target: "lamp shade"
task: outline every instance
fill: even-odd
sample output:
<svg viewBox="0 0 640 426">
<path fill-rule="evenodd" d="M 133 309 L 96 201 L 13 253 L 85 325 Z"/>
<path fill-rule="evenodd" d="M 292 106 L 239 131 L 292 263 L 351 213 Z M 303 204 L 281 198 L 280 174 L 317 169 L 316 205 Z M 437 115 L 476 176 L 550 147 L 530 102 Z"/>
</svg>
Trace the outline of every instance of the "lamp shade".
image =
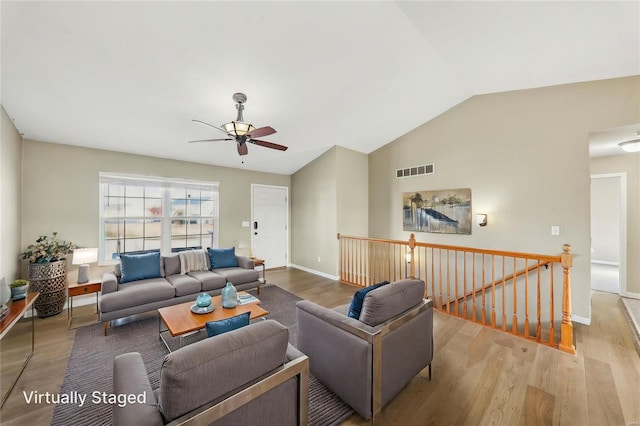
<svg viewBox="0 0 640 426">
<path fill-rule="evenodd" d="M 98 248 L 83 248 L 81 249 L 75 249 L 73 252 L 73 258 L 72 265 L 78 265 L 87 264 L 97 262 L 98 258 Z"/>
<path fill-rule="evenodd" d="M 252 124 L 246 123 L 239 121 L 234 121 L 227 123 L 223 124 L 224 129 L 228 134 L 236 136 L 242 136 L 251 131 L 255 130 L 255 128 Z"/>
</svg>

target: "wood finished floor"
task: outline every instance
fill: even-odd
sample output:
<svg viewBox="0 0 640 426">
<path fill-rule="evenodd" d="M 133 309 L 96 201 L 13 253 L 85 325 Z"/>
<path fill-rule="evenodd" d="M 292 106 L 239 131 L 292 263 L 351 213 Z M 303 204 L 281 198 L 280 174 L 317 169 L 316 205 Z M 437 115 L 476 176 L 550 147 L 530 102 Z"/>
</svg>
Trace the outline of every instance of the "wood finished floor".
<svg viewBox="0 0 640 426">
<path fill-rule="evenodd" d="M 636 351 L 617 295 L 595 292 L 592 301 L 592 326 L 574 325 L 578 355 L 574 356 L 490 329 L 439 313 L 434 316 L 435 350 L 432 381 L 428 381 L 425 370 L 413 379 L 401 393 L 383 409 L 384 425 L 465 425 L 640 425 L 640 358 Z M 36 347 L 34 356 L 0 413 L 0 422 L 3 426 L 26 425 L 49 425 L 54 407 L 46 405 L 26 405 L 21 391 L 59 392 L 76 331 L 66 329 L 66 312 L 55 317 L 36 320 Z M 302 297 L 330 307 L 349 302 L 354 291 L 353 287 L 293 269 L 267 271 L 269 281 Z M 369 424 L 354 414 L 342 426 Z M 90 312 L 93 306 L 84 306 L 73 313 Z"/>
</svg>

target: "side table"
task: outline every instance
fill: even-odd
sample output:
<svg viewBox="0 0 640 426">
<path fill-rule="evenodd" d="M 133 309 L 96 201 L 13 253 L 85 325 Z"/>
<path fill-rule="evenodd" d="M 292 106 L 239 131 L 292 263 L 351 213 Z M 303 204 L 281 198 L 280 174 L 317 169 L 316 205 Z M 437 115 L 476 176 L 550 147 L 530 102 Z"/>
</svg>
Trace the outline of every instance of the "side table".
<svg viewBox="0 0 640 426">
<path fill-rule="evenodd" d="M 262 281 L 263 285 L 267 283 L 266 280 L 266 276 L 265 261 L 262 259 L 257 258 L 253 257 L 249 257 L 254 261 L 254 264 L 256 267 L 261 266 L 262 268 Z M 259 286 L 256 293 L 259 294 L 260 288 Z"/>
<path fill-rule="evenodd" d="M 72 330 L 72 323 L 74 318 L 73 313 L 73 297 L 83 295 L 95 293 L 96 297 L 96 314 L 100 313 L 99 312 L 99 293 L 101 290 L 101 281 L 90 281 L 84 284 L 70 283 L 68 287 L 68 300 L 69 304 L 68 309 L 68 328 Z M 100 319 L 95 319 L 97 320 L 93 322 L 98 322 Z"/>
</svg>

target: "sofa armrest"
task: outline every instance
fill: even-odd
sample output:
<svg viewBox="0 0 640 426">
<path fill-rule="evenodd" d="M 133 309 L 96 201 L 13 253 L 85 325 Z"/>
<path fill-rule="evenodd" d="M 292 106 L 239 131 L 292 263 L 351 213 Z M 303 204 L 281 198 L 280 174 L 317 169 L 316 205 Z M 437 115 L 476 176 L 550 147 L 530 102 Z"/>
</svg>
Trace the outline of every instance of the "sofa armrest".
<svg viewBox="0 0 640 426">
<path fill-rule="evenodd" d="M 253 269 L 255 268 L 255 264 L 253 260 L 248 257 L 244 256 L 240 256 L 236 255 L 237 262 L 239 267 L 247 269 Z"/>
<path fill-rule="evenodd" d="M 113 390 L 115 395 L 124 395 L 131 398 L 136 397 L 136 402 L 123 404 L 113 404 L 113 426 L 125 425 L 148 426 L 163 425 L 163 419 L 157 407 L 157 403 L 141 355 L 135 352 L 115 356 L 113 370 Z M 126 398 L 125 396 L 119 398 Z"/>
<path fill-rule="evenodd" d="M 108 272 L 103 274 L 101 289 L 101 294 L 105 294 L 112 293 L 117 291 L 118 280 L 115 274 L 111 272 Z"/>
</svg>

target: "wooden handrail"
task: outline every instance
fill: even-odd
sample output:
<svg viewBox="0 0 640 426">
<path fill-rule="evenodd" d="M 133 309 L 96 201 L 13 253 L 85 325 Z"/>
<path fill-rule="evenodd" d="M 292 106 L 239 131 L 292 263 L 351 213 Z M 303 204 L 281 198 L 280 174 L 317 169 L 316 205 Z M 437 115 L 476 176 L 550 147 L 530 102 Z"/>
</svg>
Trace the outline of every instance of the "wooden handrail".
<svg viewBox="0 0 640 426">
<path fill-rule="evenodd" d="M 550 255 L 530 253 L 509 251 L 458 246 L 421 242 L 415 241 L 415 247 L 423 247 L 444 249 L 452 251 L 461 251 L 509 257 L 524 257 L 537 260 L 552 262 L 559 262 L 561 255 Z M 337 239 L 351 239 L 365 241 L 386 243 L 399 244 L 409 246 L 409 241 L 405 241 L 365 237 L 347 236 L 337 233 Z M 414 234 L 411 235 L 415 238 Z"/>
<path fill-rule="evenodd" d="M 425 281 L 425 296 L 433 299 L 435 308 L 443 312 L 485 325 L 575 354 L 572 330 L 570 292 L 570 269 L 572 265 L 571 246 L 565 243 L 561 255 L 538 254 L 430 243 L 416 241 L 414 233 L 405 241 L 378 238 L 338 235 L 340 255 L 339 264 L 340 280 L 349 284 L 365 287 L 384 280 L 395 281 L 406 278 L 417 278 Z M 561 265 L 563 273 L 562 288 L 562 305 L 555 306 L 554 286 L 561 283 L 554 278 Z M 555 310 L 562 311 L 559 337 L 556 337 Z M 512 285 L 513 291 L 506 292 L 507 284 Z"/>
<path fill-rule="evenodd" d="M 545 262 L 540 264 L 532 265 L 515 273 L 496 280 L 491 283 L 486 285 L 484 289 L 492 288 L 495 285 L 506 285 L 506 282 L 530 272 L 542 266 L 547 266 L 551 264 L 551 262 Z M 458 297 L 457 296 L 455 300 L 461 301 L 469 297 L 474 296 L 481 292 L 482 289 L 478 289 L 464 294 L 464 296 Z M 504 263 L 503 266 L 504 269 Z"/>
</svg>

